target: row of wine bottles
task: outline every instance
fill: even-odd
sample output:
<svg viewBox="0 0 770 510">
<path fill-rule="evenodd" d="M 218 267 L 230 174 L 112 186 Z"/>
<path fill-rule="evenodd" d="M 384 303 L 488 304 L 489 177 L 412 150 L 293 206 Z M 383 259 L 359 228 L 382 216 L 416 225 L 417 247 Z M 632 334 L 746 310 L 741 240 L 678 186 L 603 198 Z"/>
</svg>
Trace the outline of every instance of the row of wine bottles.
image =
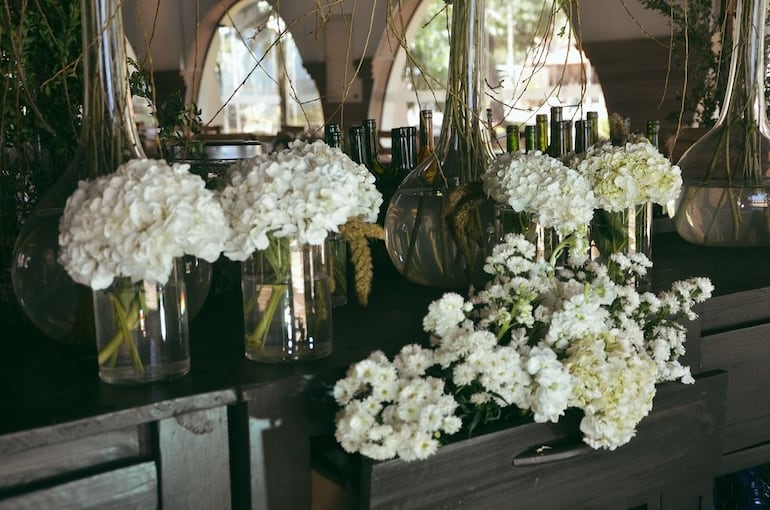
<svg viewBox="0 0 770 510">
<path fill-rule="evenodd" d="M 387 200 L 398 185 L 413 168 L 432 156 L 434 149 L 432 110 L 426 109 L 420 112 L 419 128 L 404 126 L 391 129 L 391 160 L 386 164 L 380 156 L 376 119 L 365 119 L 361 125 L 351 126 L 348 131 L 347 144 L 339 124 L 327 123 L 324 129 L 324 140 L 329 146 L 341 148 L 356 162 L 367 167 L 376 178 L 378 187 Z M 597 111 L 587 111 L 585 119 L 570 120 L 564 119 L 562 107 L 555 106 L 550 108 L 550 114 L 536 114 L 534 124 L 524 126 L 523 139 L 525 152 L 538 151 L 560 158 L 572 152 L 583 152 L 599 140 L 599 116 Z M 522 133 L 519 125 L 506 125 L 506 152 L 516 152 L 520 150 Z M 655 147 L 659 147 L 658 134 L 660 122 L 652 120 L 646 123 L 646 136 Z M 488 119 L 491 132 L 492 121 Z"/>
<path fill-rule="evenodd" d="M 379 180 L 390 182 L 402 180 L 414 167 L 433 152 L 434 143 L 433 138 L 432 110 L 423 110 L 420 114 L 419 132 L 415 126 L 404 126 L 391 129 L 391 157 L 389 163 L 385 163 L 379 153 L 380 146 L 377 127 L 375 119 L 365 119 L 361 125 L 351 126 L 348 131 L 348 138 L 346 144 L 339 123 L 326 123 L 324 130 L 324 140 L 329 146 L 340 148 L 348 154 L 352 160 L 367 167 L 375 176 Z"/>
</svg>

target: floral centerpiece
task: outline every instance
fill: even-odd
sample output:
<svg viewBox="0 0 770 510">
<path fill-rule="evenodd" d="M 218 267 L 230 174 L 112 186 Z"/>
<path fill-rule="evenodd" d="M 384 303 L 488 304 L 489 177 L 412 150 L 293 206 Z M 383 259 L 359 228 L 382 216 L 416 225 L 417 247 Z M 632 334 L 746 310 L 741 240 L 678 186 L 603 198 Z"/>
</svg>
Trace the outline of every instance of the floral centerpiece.
<svg viewBox="0 0 770 510">
<path fill-rule="evenodd" d="M 294 141 L 284 150 L 238 162 L 231 167 L 226 178 L 226 186 L 217 194 L 231 226 L 224 252 L 228 258 L 246 263 L 243 267 L 245 273 L 263 270 L 270 273 L 271 287 L 263 289 L 270 297 L 260 298 L 260 288 L 253 296 L 244 294 L 246 329 L 246 351 L 253 353 L 264 350 L 275 326 L 276 311 L 282 303 L 290 305 L 287 293 L 294 288 L 287 279 L 297 258 L 288 254 L 289 247 L 323 246 L 329 235 L 342 230 L 348 237 L 357 274 L 356 287 L 360 300 L 365 302 L 370 289 L 372 268 L 370 255 L 367 249 L 367 237 L 383 237 L 382 230 L 375 223 L 382 198 L 374 183 L 374 176 L 362 165 L 356 164 L 338 148 L 331 148 L 321 140 L 313 142 Z M 323 299 L 328 290 L 311 282 L 310 294 L 317 294 Z M 260 269 L 249 263 L 254 255 L 264 259 Z M 314 317 L 326 322 L 325 305 Z M 291 335 L 298 329 L 290 326 L 284 333 Z M 257 314 L 250 323 L 248 318 L 254 309 Z M 306 316 L 300 329 L 309 327 Z M 318 348 L 318 338 L 311 342 Z"/>
<path fill-rule="evenodd" d="M 452 435 L 507 415 L 527 415 L 536 422 L 557 422 L 570 408 L 582 414 L 580 428 L 585 442 L 593 448 L 615 449 L 633 439 L 637 424 L 651 411 L 657 383 L 668 381 L 694 382 L 688 369 L 678 361 L 684 353 L 685 328 L 680 321 L 694 318 L 693 305 L 710 297 L 713 288 L 709 279 L 699 278 L 676 282 L 670 290 L 657 295 L 636 290 L 633 280 L 651 265 L 643 255 L 612 255 L 621 272 L 610 274 L 606 265 L 580 257 L 571 257 L 565 266 L 555 266 L 537 255 L 534 245 L 518 234 L 508 234 L 487 259 L 485 269 L 493 278 L 485 287 L 466 298 L 451 292 L 430 304 L 422 326 L 430 335 L 430 346 L 408 344 L 390 361 L 382 352 L 374 352 L 368 358 L 352 365 L 334 387 L 334 396 L 340 408 L 336 421 L 336 438 L 346 451 L 381 460 L 398 457 L 404 460 L 424 459 L 432 454 Z"/>
<path fill-rule="evenodd" d="M 644 137 L 627 133 L 623 128 L 615 128 L 613 139 L 616 143 L 608 141 L 598 143 L 588 148 L 586 152 L 575 157 L 570 164 L 590 182 L 598 203 L 591 225 L 591 240 L 596 256 L 602 256 L 606 260 L 610 254 L 619 252 L 632 253 L 639 252 L 651 257 L 652 213 L 653 204 L 664 205 L 672 215 L 674 203 L 681 191 L 682 181 L 680 168 L 675 165 Z M 621 124 L 616 114 L 613 118 L 614 124 Z"/>
<path fill-rule="evenodd" d="M 109 291 L 110 305 L 103 314 L 111 317 L 114 334 L 102 344 L 97 323 L 97 342 L 100 346 L 98 358 L 102 372 L 121 363 L 121 357 L 129 357 L 131 372 L 138 375 L 145 371 L 147 361 L 140 353 L 134 329 L 139 326 L 144 327 L 149 300 L 157 296 L 158 287 L 168 284 L 171 276 L 178 277 L 174 262 L 186 254 L 212 262 L 218 258 L 224 247 L 228 225 L 221 207 L 201 178 L 188 172 L 189 165 L 167 164 L 164 160 L 134 159 L 118 167 L 113 173 L 93 180 L 80 182 L 75 192 L 68 198 L 59 226 L 60 262 L 74 281 L 88 286 L 95 291 Z M 186 324 L 180 334 L 186 335 Z M 184 294 L 183 286 L 178 292 Z"/>
<path fill-rule="evenodd" d="M 531 241 L 536 242 L 540 252 L 545 253 L 542 238 L 546 230 L 554 230 L 558 239 L 571 241 L 574 252 L 587 252 L 585 245 L 587 229 L 596 205 L 590 182 L 576 170 L 567 166 L 560 160 L 538 151 L 525 152 L 521 151 L 498 155 L 488 166 L 482 176 L 483 187 L 488 196 L 497 203 L 509 207 L 516 215 L 513 232 L 523 234 Z M 559 252 L 555 249 L 547 251 Z"/>
</svg>

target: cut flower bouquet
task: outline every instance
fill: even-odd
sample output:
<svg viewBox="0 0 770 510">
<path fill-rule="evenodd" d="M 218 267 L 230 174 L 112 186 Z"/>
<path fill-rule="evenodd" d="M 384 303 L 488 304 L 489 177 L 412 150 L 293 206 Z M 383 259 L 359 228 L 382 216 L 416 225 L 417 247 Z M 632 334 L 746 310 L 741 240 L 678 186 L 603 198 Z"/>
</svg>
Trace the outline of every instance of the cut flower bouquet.
<svg viewBox="0 0 770 510">
<path fill-rule="evenodd" d="M 331 148 L 322 141 L 310 143 L 298 140 L 291 143 L 287 149 L 238 162 L 229 169 L 225 187 L 217 193 L 230 225 L 230 235 L 225 244 L 224 255 L 235 261 L 246 261 L 256 252 L 261 252 L 268 261 L 274 274 L 274 281 L 281 282 L 285 280 L 290 269 L 290 258 L 282 255 L 288 248 L 289 243 L 314 246 L 323 245 L 330 234 L 343 231 L 349 236 L 357 272 L 357 289 L 361 300 L 367 298 L 371 277 L 371 259 L 367 258 L 368 250 L 361 250 L 361 245 L 367 246 L 367 237 L 383 237 L 380 227 L 374 224 L 383 198 L 375 186 L 374 177 L 363 165 L 356 164 L 338 148 Z M 252 331 L 246 331 L 247 349 L 259 348 L 266 340 L 270 325 L 284 290 L 278 286 L 270 296 L 264 313 Z"/>
<path fill-rule="evenodd" d="M 586 443 L 594 448 L 614 449 L 632 440 L 638 423 L 651 411 L 657 383 L 668 381 L 694 382 L 688 368 L 679 363 L 684 350 L 685 328 L 681 320 L 694 319 L 693 305 L 709 298 L 713 290 L 710 280 L 701 277 L 674 283 L 671 289 L 658 295 L 638 291 L 632 282 L 652 265 L 643 255 L 613 255 L 613 260 L 622 271 L 610 273 L 605 265 L 582 257 L 570 257 L 566 266 L 556 266 L 535 254 L 535 246 L 520 235 L 508 234 L 487 259 L 485 269 L 493 278 L 485 287 L 466 298 L 451 292 L 430 304 L 422 326 L 430 335 L 430 346 L 408 344 L 391 361 L 381 352 L 373 352 L 368 358 L 352 365 L 334 387 L 334 397 L 340 408 L 336 420 L 336 439 L 346 451 L 381 460 L 397 457 L 407 461 L 429 457 L 453 434 L 511 415 L 526 415 L 536 422 L 557 422 L 570 408 L 581 413 L 580 430 Z"/>
<path fill-rule="evenodd" d="M 115 337 L 101 348 L 98 355 L 100 365 L 114 363 L 122 351 L 129 351 L 134 371 L 141 372 L 144 368 L 131 332 L 142 319 L 141 312 L 146 306 L 146 286 L 165 285 L 174 270 L 175 260 L 188 254 L 213 263 L 224 249 L 228 226 L 223 210 L 201 178 L 189 172 L 186 164 L 167 164 L 164 160 L 134 159 L 118 167 L 113 173 L 93 180 L 80 182 L 75 192 L 68 198 L 59 226 L 60 262 L 74 281 L 97 291 L 110 289 L 115 320 L 119 323 Z M 141 281 L 145 286 L 134 286 Z"/>
<path fill-rule="evenodd" d="M 560 251 L 555 249 L 560 241 L 573 243 L 575 252 L 587 253 L 587 229 L 597 205 L 590 181 L 576 170 L 567 166 L 560 160 L 538 151 L 525 152 L 520 151 L 498 155 L 487 167 L 482 175 L 483 188 L 486 194 L 498 204 L 511 208 L 514 217 L 511 221 L 514 226 L 498 224 L 498 230 L 505 233 L 520 233 L 537 245 L 538 253 L 548 256 Z M 544 236 L 555 234 L 556 242 L 546 248 Z M 498 213 L 498 222 L 502 221 Z"/>
</svg>

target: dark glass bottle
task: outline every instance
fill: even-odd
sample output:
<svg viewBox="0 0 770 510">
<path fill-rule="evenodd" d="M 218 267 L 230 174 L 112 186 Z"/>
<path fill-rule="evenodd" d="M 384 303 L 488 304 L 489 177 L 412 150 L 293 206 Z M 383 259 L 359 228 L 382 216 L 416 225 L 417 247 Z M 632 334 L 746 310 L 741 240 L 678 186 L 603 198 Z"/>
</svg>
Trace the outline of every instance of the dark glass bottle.
<svg viewBox="0 0 770 510">
<path fill-rule="evenodd" d="M 381 163 L 379 159 L 379 144 L 377 127 L 375 119 L 366 119 L 363 124 L 365 148 L 366 152 L 366 159 L 364 163 L 367 167 L 375 176 L 377 180 L 387 180 L 389 175 L 392 175 Z"/>
<path fill-rule="evenodd" d="M 342 144 L 342 135 L 341 130 L 339 124 L 334 123 L 330 123 L 325 125 L 324 132 L 324 139 L 325 143 L 331 147 L 343 149 Z"/>
<path fill-rule="evenodd" d="M 573 125 L 573 120 L 562 120 L 561 132 L 563 137 L 562 145 L 562 149 L 564 154 L 568 154 L 574 150 L 574 146 Z"/>
<path fill-rule="evenodd" d="M 506 128 L 506 150 L 508 153 L 519 152 L 519 125 L 507 125 Z"/>
<path fill-rule="evenodd" d="M 353 126 L 349 128 L 349 155 L 354 162 L 365 165 L 366 161 L 366 150 L 364 138 L 364 130 L 362 126 Z"/>
<path fill-rule="evenodd" d="M 392 149 L 392 157 L 391 168 L 396 180 L 400 182 L 415 166 L 416 158 L 416 128 L 411 126 L 393 128 L 391 131 Z"/>
<path fill-rule="evenodd" d="M 589 130 L 590 136 L 588 140 L 588 146 L 593 145 L 599 141 L 599 131 L 598 116 L 598 112 L 594 111 L 588 111 L 586 114 L 586 119 L 589 125 Z"/>
<path fill-rule="evenodd" d="M 562 107 L 558 106 L 553 106 L 550 110 L 551 114 L 550 121 L 550 141 L 548 151 L 549 154 L 554 157 L 558 157 L 561 152 L 561 141 L 560 137 L 562 117 Z"/>
<path fill-rule="evenodd" d="M 524 131 L 525 145 L 525 149 L 527 153 L 537 151 L 536 136 L 536 131 L 537 127 L 534 125 L 526 125 Z"/>
<path fill-rule="evenodd" d="M 586 120 L 575 120 L 575 152 L 579 153 L 584 152 L 590 147 L 589 140 L 591 139 L 590 126 L 589 122 Z"/>
<path fill-rule="evenodd" d="M 657 120 L 648 120 L 646 123 L 646 136 L 648 140 L 656 149 L 660 149 L 659 138 L 660 122 Z"/>
<path fill-rule="evenodd" d="M 535 143 L 534 150 L 537 150 L 545 154 L 548 153 L 549 139 L 548 129 L 549 131 L 548 116 L 545 114 L 537 114 L 536 116 L 534 130 Z"/>
</svg>

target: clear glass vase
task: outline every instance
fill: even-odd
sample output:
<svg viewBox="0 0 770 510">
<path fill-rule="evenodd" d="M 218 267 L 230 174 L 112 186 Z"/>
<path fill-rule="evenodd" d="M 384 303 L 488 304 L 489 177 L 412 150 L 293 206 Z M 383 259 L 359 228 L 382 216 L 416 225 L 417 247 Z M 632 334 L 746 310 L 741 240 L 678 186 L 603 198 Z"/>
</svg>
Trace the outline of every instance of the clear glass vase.
<svg viewBox="0 0 770 510">
<path fill-rule="evenodd" d="M 58 226 L 67 199 L 77 187 L 80 180 L 92 179 L 112 172 L 128 159 L 145 157 L 136 127 L 128 91 L 128 68 L 120 0 L 81 0 L 84 48 L 83 61 L 84 91 L 83 114 L 79 144 L 75 157 L 54 184 L 44 195 L 24 222 L 14 247 L 11 275 L 13 289 L 20 306 L 32 324 L 55 340 L 93 345 L 94 340 L 91 290 L 74 282 L 58 262 Z M 205 261 L 189 258 L 185 277 L 189 282 L 188 311 L 192 317 L 203 304 L 210 286 L 211 266 Z"/>
<path fill-rule="evenodd" d="M 627 208 L 621 211 L 612 212 L 601 209 L 595 210 L 591 223 L 589 233 L 592 259 L 606 262 L 613 253 L 622 253 L 628 255 L 640 253 L 651 259 L 652 239 L 652 203 L 648 202 L 643 204 Z"/>
<path fill-rule="evenodd" d="M 483 0 L 455 0 L 452 4 L 448 85 L 440 135 L 435 152 L 421 162 L 404 178 L 389 204 L 384 223 L 386 247 L 391 260 L 400 273 L 414 283 L 438 288 L 463 288 L 472 283 L 478 285 L 484 280 L 483 262 L 495 238 L 495 218 L 493 206 L 487 201 L 479 177 L 493 156 L 484 122 L 484 111 L 482 103 L 483 83 L 482 75 L 486 53 Z"/>
<path fill-rule="evenodd" d="M 130 278 L 119 277 L 105 290 L 93 291 L 94 320 L 98 353 L 99 375 L 103 381 L 115 384 L 138 384 L 175 378 L 186 374 L 190 369 L 189 333 L 185 291 L 184 262 L 178 258 L 166 284 L 151 283 L 144 281 L 132 282 Z"/>
<path fill-rule="evenodd" d="M 673 222 L 679 235 L 689 242 L 712 246 L 767 246 L 770 242 L 770 211 L 768 207 L 770 132 L 766 114 L 764 48 L 765 22 L 768 0 L 737 0 L 734 12 L 728 14 L 728 19 L 733 19 L 729 77 L 722 110 L 715 126 L 685 152 L 678 163 L 683 177 L 683 189 L 677 204 Z"/>
<path fill-rule="evenodd" d="M 244 323 L 245 355 L 252 360 L 271 363 L 321 358 L 332 353 L 332 303 L 329 243 L 321 245 L 308 245 L 284 238 L 274 238 L 267 249 L 257 251 L 249 258 L 242 262 L 242 288 Z"/>
</svg>

